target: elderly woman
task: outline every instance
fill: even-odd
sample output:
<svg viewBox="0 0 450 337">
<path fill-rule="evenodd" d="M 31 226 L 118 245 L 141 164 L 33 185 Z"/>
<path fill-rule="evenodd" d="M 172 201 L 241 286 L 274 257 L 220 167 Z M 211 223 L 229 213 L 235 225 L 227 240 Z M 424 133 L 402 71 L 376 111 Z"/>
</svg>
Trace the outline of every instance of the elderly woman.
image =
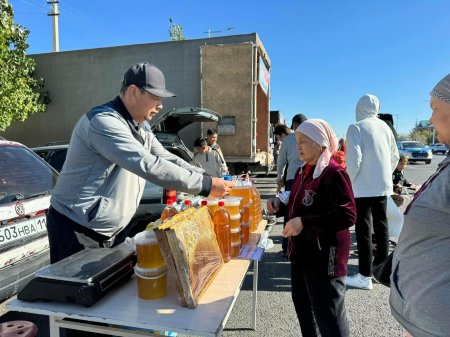
<svg viewBox="0 0 450 337">
<path fill-rule="evenodd" d="M 450 159 L 448 155 L 436 173 L 432 175 L 416 194 L 406 211 L 404 225 L 394 252 L 392 268 L 390 302 L 392 314 L 403 327 L 414 337 L 449 336 L 450 332 L 450 186 Z M 432 114 L 430 121 L 435 128 L 440 142 L 450 145 L 450 73 L 440 81 L 431 92 L 431 98 L 430 103 Z"/>
<path fill-rule="evenodd" d="M 354 224 L 356 217 L 355 203 L 349 177 L 344 169 L 332 159 L 332 153 L 337 150 L 337 138 L 328 123 L 320 119 L 309 119 L 301 124 L 296 130 L 295 136 L 300 157 L 305 163 L 296 173 L 287 205 L 279 200 L 285 199 L 283 194 L 278 198 L 269 199 L 267 207 L 270 213 L 282 214 L 288 211 L 289 219 L 282 235 L 289 238 L 288 252 L 291 266 L 292 297 L 303 336 L 349 336 L 349 328 L 344 305 L 345 281 L 350 244 L 350 235 L 349 228 Z"/>
</svg>

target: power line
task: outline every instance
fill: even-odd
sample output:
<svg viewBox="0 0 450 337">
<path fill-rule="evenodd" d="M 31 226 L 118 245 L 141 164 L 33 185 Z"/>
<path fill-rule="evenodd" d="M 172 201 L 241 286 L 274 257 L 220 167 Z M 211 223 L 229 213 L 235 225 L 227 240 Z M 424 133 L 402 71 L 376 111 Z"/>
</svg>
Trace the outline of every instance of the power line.
<svg viewBox="0 0 450 337">
<path fill-rule="evenodd" d="M 209 28 L 208 27 L 208 31 L 202 33 L 208 34 L 208 37 L 211 37 L 211 33 L 212 34 L 220 33 L 232 30 L 236 27 L 233 26 L 231 27 L 229 27 L 223 30 L 212 30 Z"/>
</svg>

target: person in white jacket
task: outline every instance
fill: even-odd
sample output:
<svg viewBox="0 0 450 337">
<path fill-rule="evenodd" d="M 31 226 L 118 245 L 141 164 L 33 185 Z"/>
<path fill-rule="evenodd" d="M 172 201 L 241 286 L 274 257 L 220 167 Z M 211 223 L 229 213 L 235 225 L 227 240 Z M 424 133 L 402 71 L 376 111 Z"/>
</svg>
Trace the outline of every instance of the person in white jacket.
<svg viewBox="0 0 450 337">
<path fill-rule="evenodd" d="M 379 104 L 379 99 L 375 95 L 366 94 L 359 99 L 356 108 L 356 123 L 350 125 L 346 134 L 347 146 L 346 157 L 347 171 L 351 179 L 357 210 L 357 218 L 355 227 L 359 264 L 359 273 L 347 278 L 347 285 L 358 288 L 367 289 L 372 289 L 372 264 L 376 265 L 384 261 L 388 254 L 388 228 L 386 214 L 387 197 L 391 196 L 393 187 L 392 174 L 399 160 L 399 155 L 394 135 L 386 123 L 378 118 Z M 374 233 L 377 247 L 374 260 L 372 252 L 372 232 Z"/>
</svg>

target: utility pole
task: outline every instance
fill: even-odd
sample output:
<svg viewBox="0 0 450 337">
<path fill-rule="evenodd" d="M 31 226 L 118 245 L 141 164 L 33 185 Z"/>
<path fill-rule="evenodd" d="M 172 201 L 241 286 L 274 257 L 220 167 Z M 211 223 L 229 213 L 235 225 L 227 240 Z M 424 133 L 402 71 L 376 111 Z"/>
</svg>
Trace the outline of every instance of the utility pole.
<svg viewBox="0 0 450 337">
<path fill-rule="evenodd" d="M 60 13 L 59 14 L 58 6 L 59 0 L 47 0 L 47 4 L 51 5 L 52 7 L 52 12 L 51 12 L 46 15 L 51 16 L 52 16 L 52 33 L 53 51 L 58 53 L 59 49 L 59 32 L 58 17 Z"/>
</svg>

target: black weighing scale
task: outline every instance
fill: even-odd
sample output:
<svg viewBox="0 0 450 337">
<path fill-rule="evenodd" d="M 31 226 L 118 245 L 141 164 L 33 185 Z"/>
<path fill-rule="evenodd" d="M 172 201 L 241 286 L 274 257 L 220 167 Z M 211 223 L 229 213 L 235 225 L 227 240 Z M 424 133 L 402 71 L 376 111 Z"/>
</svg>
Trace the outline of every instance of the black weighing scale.
<svg viewBox="0 0 450 337">
<path fill-rule="evenodd" d="M 112 289 L 130 278 L 134 271 L 134 255 L 128 251 L 120 248 L 96 248 L 92 249 L 85 249 L 65 259 L 41 269 L 36 272 L 34 277 L 17 296 L 18 300 L 29 301 L 35 301 L 39 300 L 81 304 L 87 307 L 92 305 Z"/>
</svg>

